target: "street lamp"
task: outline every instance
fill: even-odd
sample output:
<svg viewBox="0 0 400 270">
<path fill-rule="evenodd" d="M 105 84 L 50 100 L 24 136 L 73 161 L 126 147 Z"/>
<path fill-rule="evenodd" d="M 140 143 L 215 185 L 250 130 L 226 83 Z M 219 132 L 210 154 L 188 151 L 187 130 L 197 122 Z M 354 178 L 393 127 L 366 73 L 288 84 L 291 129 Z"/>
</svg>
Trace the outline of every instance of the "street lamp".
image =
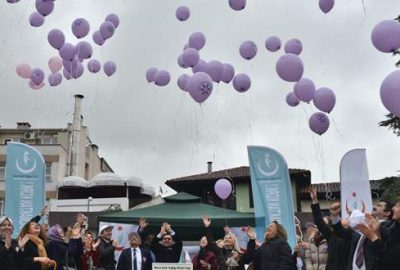
<svg viewBox="0 0 400 270">
<path fill-rule="evenodd" d="M 90 202 L 91 202 L 93 198 L 92 197 L 88 197 L 87 206 L 87 212 L 89 212 L 89 210 Z"/>
</svg>

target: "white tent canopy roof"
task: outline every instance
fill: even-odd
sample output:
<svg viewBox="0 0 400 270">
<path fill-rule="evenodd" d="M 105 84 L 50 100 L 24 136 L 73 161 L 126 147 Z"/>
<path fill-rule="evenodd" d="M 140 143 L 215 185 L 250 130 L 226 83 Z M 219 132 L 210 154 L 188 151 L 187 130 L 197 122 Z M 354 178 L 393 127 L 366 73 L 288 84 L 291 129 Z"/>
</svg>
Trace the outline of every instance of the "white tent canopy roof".
<svg viewBox="0 0 400 270">
<path fill-rule="evenodd" d="M 76 176 L 69 176 L 62 179 L 59 184 L 59 187 L 88 187 L 89 182 L 80 177 Z"/>
<path fill-rule="evenodd" d="M 143 194 L 148 195 L 154 197 L 155 195 L 155 191 L 153 187 L 148 185 L 144 185 L 143 188 L 142 192 L 140 193 Z"/>
<path fill-rule="evenodd" d="M 138 187 L 143 188 L 144 184 L 143 185 L 143 180 L 137 176 L 133 176 L 135 175 L 131 176 L 130 176 L 126 178 L 126 183 L 127 181 L 128 186 L 134 186 Z"/>
<path fill-rule="evenodd" d="M 93 177 L 91 181 L 89 183 L 89 187 L 100 186 L 122 186 L 126 185 L 132 187 L 137 187 L 142 188 L 143 186 L 143 182 L 140 178 L 133 176 L 126 178 L 124 178 L 114 173 L 108 172 L 104 172 L 106 173 L 100 173 Z"/>
</svg>

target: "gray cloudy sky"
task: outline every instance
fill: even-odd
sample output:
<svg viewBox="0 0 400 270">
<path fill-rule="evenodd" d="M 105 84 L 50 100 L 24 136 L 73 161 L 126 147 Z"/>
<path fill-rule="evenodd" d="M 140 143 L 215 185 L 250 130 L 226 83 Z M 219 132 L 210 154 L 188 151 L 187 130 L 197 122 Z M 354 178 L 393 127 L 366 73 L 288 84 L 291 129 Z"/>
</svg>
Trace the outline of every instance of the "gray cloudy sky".
<svg viewBox="0 0 400 270">
<path fill-rule="evenodd" d="M 339 181 L 339 166 L 342 155 L 354 148 L 366 148 L 370 178 L 376 179 L 397 174 L 400 164 L 400 140 L 389 131 L 377 125 L 387 112 L 380 101 L 379 88 L 384 77 L 393 70 L 397 59 L 377 51 L 370 42 L 371 29 L 381 20 L 394 18 L 400 14 L 400 0 L 365 0 L 365 13 L 361 0 L 336 0 L 336 7 L 326 16 L 319 9 L 317 0 L 249 0 L 245 10 L 238 12 L 229 9 L 228 0 L 60 0 L 55 2 L 55 9 L 41 28 L 32 28 L 27 21 L 36 1 L 23 0 L 13 5 L 0 2 L 0 87 L 1 93 L 0 104 L 1 126 L 12 128 L 17 121 L 29 121 L 34 128 L 49 127 L 64 127 L 72 119 L 73 95 L 77 93 L 85 95 L 83 106 L 84 124 L 89 127 L 91 140 L 100 147 L 100 153 L 119 175 L 125 176 L 136 175 L 155 187 L 167 179 L 205 172 L 207 161 L 213 161 L 215 170 L 248 165 L 246 145 L 262 145 L 272 147 L 283 154 L 290 168 L 311 169 L 313 182 Z M 108 79 L 104 74 L 85 74 L 76 81 L 63 81 L 60 87 L 52 88 L 48 86 L 38 91 L 30 90 L 27 81 L 16 76 L 15 67 L 24 62 L 47 71 L 48 58 L 58 53 L 47 43 L 47 34 L 53 27 L 63 30 L 69 42 L 76 43 L 69 27 L 75 18 L 82 17 L 89 19 L 92 34 L 109 13 L 117 13 L 122 21 L 114 36 L 101 47 L 94 45 L 94 57 L 102 62 L 113 60 L 117 65 L 117 73 Z M 264 48 L 264 40 L 271 35 L 279 36 L 284 42 L 292 38 L 299 38 L 303 44 L 302 60 L 305 66 L 304 76 L 312 79 L 318 87 L 327 86 L 335 91 L 337 100 L 336 106 L 330 115 L 331 127 L 322 137 L 312 134 L 308 126 L 308 117 L 317 110 L 311 105 L 303 104 L 292 109 L 285 102 L 285 95 L 292 90 L 293 84 L 282 81 L 275 72 L 275 62 L 283 52 L 270 53 Z M 247 73 L 252 78 L 252 88 L 244 94 L 234 91 L 232 85 L 218 84 L 210 97 L 201 107 L 175 85 L 179 74 L 190 72 L 179 68 L 176 61 L 191 32 L 202 31 L 208 40 L 200 53 L 202 58 L 209 61 L 215 59 L 233 64 L 237 72 Z M 146 83 L 145 71 L 152 66 L 170 71 L 172 79 L 168 86 L 160 87 Z M 241 58 L 238 52 L 239 45 L 246 40 L 254 40 L 258 46 L 258 54 L 253 60 L 247 61 Z M 191 16 L 187 22 L 179 22 L 175 17 L 175 8 L 184 4 L 190 8 Z"/>
</svg>

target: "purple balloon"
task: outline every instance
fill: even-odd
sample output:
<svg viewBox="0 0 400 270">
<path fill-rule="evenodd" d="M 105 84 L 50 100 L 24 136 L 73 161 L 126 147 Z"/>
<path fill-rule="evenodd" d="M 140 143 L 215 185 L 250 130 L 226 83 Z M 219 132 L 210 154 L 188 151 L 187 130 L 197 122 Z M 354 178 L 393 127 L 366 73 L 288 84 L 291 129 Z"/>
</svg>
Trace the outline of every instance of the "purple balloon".
<svg viewBox="0 0 400 270">
<path fill-rule="evenodd" d="M 43 88 L 43 87 L 45 84 L 43 82 L 39 84 L 35 84 L 34 82 L 30 80 L 29 82 L 29 86 L 34 90 L 38 90 L 42 88 Z"/>
<path fill-rule="evenodd" d="M 147 82 L 151 83 L 152 82 L 154 81 L 155 75 L 157 73 L 158 69 L 154 67 L 150 68 L 146 71 L 146 78 Z"/>
<path fill-rule="evenodd" d="M 234 10 L 239 11 L 245 8 L 246 4 L 246 0 L 229 0 L 229 6 Z"/>
<path fill-rule="evenodd" d="M 230 64 L 226 63 L 222 65 L 224 65 L 224 68 L 221 80 L 222 81 L 226 83 L 229 83 L 233 78 L 235 74 L 235 72 L 234 67 Z"/>
<path fill-rule="evenodd" d="M 188 68 L 187 64 L 186 66 L 185 63 L 183 61 L 183 53 L 179 55 L 177 61 L 178 65 L 183 68 Z"/>
<path fill-rule="evenodd" d="M 206 42 L 206 39 L 203 33 L 199 32 L 196 32 L 190 35 L 188 43 L 189 47 L 193 48 L 197 50 L 201 50 L 204 46 Z"/>
<path fill-rule="evenodd" d="M 266 39 L 265 44 L 266 49 L 272 52 L 274 52 L 278 51 L 281 47 L 281 41 L 278 37 L 274 36 L 271 36 Z"/>
<path fill-rule="evenodd" d="M 194 74 L 193 74 L 186 86 L 186 88 L 191 96 L 196 102 L 201 103 L 205 101 L 211 94 L 213 89 L 213 85 L 212 78 L 206 73 L 202 72 L 198 72 Z"/>
<path fill-rule="evenodd" d="M 31 26 L 35 27 L 39 27 L 43 25 L 45 19 L 44 16 L 37 12 L 33 12 L 30 16 L 29 19 Z"/>
<path fill-rule="evenodd" d="M 300 99 L 300 100 L 308 103 L 309 102 L 314 98 L 315 92 L 316 91 L 315 84 L 310 79 L 306 78 L 301 78 L 299 81 L 294 84 L 294 92 L 298 99 Z"/>
<path fill-rule="evenodd" d="M 206 73 L 210 75 L 213 81 L 218 83 L 221 81 L 224 69 L 224 65 L 220 62 L 216 60 L 215 60 L 208 62 L 206 69 Z"/>
<path fill-rule="evenodd" d="M 297 55 L 293 54 L 285 54 L 279 58 L 276 64 L 276 71 L 280 78 L 286 81 L 291 82 L 295 82 L 300 80 L 303 74 L 304 70 L 303 62 L 302 61 Z"/>
<path fill-rule="evenodd" d="M 72 77 L 76 79 L 82 76 L 84 72 L 84 67 L 82 63 L 78 61 L 76 66 L 73 66 L 72 71 L 71 69 L 71 73 Z"/>
<path fill-rule="evenodd" d="M 228 198 L 232 192 L 232 186 L 230 182 L 226 179 L 220 179 L 215 183 L 214 190 L 215 192 L 220 199 L 224 200 Z"/>
<path fill-rule="evenodd" d="M 54 3 L 53 1 L 37 0 L 36 1 L 35 6 L 37 11 L 42 15 L 45 16 L 49 15 L 54 9 Z"/>
<path fill-rule="evenodd" d="M 317 112 L 312 115 L 311 116 L 309 120 L 309 126 L 311 130 L 315 133 L 319 135 L 321 135 L 326 132 L 329 127 L 329 123 L 330 124 L 328 116 L 324 113 L 320 112 Z"/>
<path fill-rule="evenodd" d="M 104 64 L 103 69 L 106 75 L 110 77 L 111 76 L 116 72 L 116 64 L 114 62 L 110 61 L 109 61 Z"/>
<path fill-rule="evenodd" d="M 286 97 L 286 101 L 289 106 L 293 107 L 297 106 L 300 102 L 300 101 L 294 92 L 289 92 Z"/>
<path fill-rule="evenodd" d="M 257 45 L 252 41 L 244 41 L 240 46 L 239 50 L 240 54 L 244 59 L 249 60 L 253 58 L 257 53 Z"/>
<path fill-rule="evenodd" d="M 302 44 L 300 40 L 296 39 L 292 39 L 288 41 L 287 41 L 284 47 L 285 54 L 286 53 L 291 53 L 297 55 L 299 55 L 302 51 Z"/>
<path fill-rule="evenodd" d="M 100 46 L 104 44 L 105 40 L 102 36 L 101 37 L 100 31 L 95 31 L 93 34 L 93 40 L 96 44 Z"/>
<path fill-rule="evenodd" d="M 179 76 L 177 80 L 177 83 L 180 89 L 184 91 L 187 91 L 186 85 L 187 85 L 190 79 L 190 76 L 186 74 L 183 74 Z"/>
<path fill-rule="evenodd" d="M 316 90 L 313 100 L 314 105 L 320 110 L 327 113 L 330 113 L 334 107 L 336 102 L 336 98 L 334 93 L 331 89 L 324 87 L 323 87 Z"/>
<path fill-rule="evenodd" d="M 192 68 L 193 73 L 200 72 L 207 72 L 207 62 L 201 59 L 199 59 L 198 63 L 193 67 Z"/>
<path fill-rule="evenodd" d="M 58 86 L 62 81 L 62 77 L 61 73 L 57 72 L 58 73 L 53 73 L 48 76 L 48 81 L 50 86 Z"/>
<path fill-rule="evenodd" d="M 119 25 L 119 17 L 115 14 L 112 13 L 108 15 L 107 16 L 105 19 L 105 21 L 111 22 L 114 26 L 115 30 Z"/>
<path fill-rule="evenodd" d="M 63 65 L 64 69 L 66 69 L 69 73 L 70 71 L 70 74 L 73 69 L 77 69 L 77 66 L 79 61 L 77 57 L 75 55 L 75 58 L 71 61 L 63 60 Z"/>
<path fill-rule="evenodd" d="M 72 79 L 72 76 L 70 72 L 64 68 L 63 70 L 63 74 L 66 79 L 68 80 Z"/>
<path fill-rule="evenodd" d="M 64 45 L 65 41 L 65 37 L 62 31 L 58 29 L 52 29 L 48 34 L 48 41 L 50 45 L 54 48 L 58 50 Z"/>
<path fill-rule="evenodd" d="M 32 68 L 31 80 L 34 84 L 39 85 L 43 82 L 45 75 L 43 71 L 39 68 L 34 68 L 33 70 Z"/>
<path fill-rule="evenodd" d="M 106 21 L 107 22 L 103 22 L 100 26 L 100 33 L 101 37 L 105 40 L 108 39 L 114 35 L 115 29 L 114 25 L 110 22 Z"/>
<path fill-rule="evenodd" d="M 85 41 L 80 41 L 76 46 L 76 50 L 78 58 L 81 59 L 87 59 L 91 58 L 93 51 L 91 44 Z"/>
<path fill-rule="evenodd" d="M 177 8 L 176 13 L 176 18 L 181 21 L 185 21 L 189 18 L 190 14 L 190 11 L 188 7 L 184 6 L 181 6 Z"/>
<path fill-rule="evenodd" d="M 381 84 L 380 93 L 381 100 L 386 109 L 393 114 L 399 117 L 400 117 L 400 70 L 397 70 L 392 72 L 388 75 L 386 77 Z"/>
<path fill-rule="evenodd" d="M 161 86 L 165 86 L 169 83 L 171 78 L 169 72 L 165 70 L 158 70 L 155 75 L 154 77 L 154 81 L 156 85 Z"/>
<path fill-rule="evenodd" d="M 60 57 L 64 60 L 69 61 L 75 60 L 74 59 L 76 55 L 76 47 L 73 45 L 69 43 L 64 43 L 64 45 L 60 48 L 59 53 Z"/>
<path fill-rule="evenodd" d="M 239 92 L 245 92 L 250 88 L 251 84 L 251 80 L 249 76 L 245 74 L 241 73 L 242 74 L 237 74 L 233 79 L 233 88 Z"/>
<path fill-rule="evenodd" d="M 89 60 L 89 61 L 87 65 L 87 69 L 88 67 L 89 72 L 94 73 L 95 73 L 99 72 L 101 68 L 101 64 L 98 60 L 94 59 L 93 59 Z"/>
<path fill-rule="evenodd" d="M 334 4 L 334 0 L 319 0 L 319 6 L 321 10 L 322 11 L 326 14 L 327 13 L 333 8 Z"/>
<path fill-rule="evenodd" d="M 391 53 L 400 48 L 400 23 L 394 20 L 384 20 L 377 24 L 374 28 L 371 35 L 371 39 L 373 44 L 375 48 L 382 52 Z"/>
<path fill-rule="evenodd" d="M 82 18 L 75 19 L 71 26 L 72 31 L 75 36 L 79 39 L 84 37 L 89 33 L 90 29 L 90 25 L 88 21 L 86 19 Z"/>
<path fill-rule="evenodd" d="M 197 50 L 193 48 L 189 48 L 185 50 L 182 55 L 182 60 L 185 66 L 191 67 L 195 66 L 198 62 L 200 58 L 199 54 Z"/>
</svg>

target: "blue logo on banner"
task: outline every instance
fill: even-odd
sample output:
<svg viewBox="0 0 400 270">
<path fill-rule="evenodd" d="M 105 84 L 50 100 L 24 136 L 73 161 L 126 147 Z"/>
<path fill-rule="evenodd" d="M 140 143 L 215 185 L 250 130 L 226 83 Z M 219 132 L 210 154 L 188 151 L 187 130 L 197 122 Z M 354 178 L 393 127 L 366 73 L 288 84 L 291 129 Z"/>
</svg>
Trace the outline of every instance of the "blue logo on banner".
<svg viewBox="0 0 400 270">
<path fill-rule="evenodd" d="M 293 248 L 296 243 L 295 225 L 294 220 L 293 202 L 290 179 L 288 168 L 286 162 L 280 153 L 270 148 L 255 146 L 248 146 L 251 180 L 255 213 L 257 239 L 263 240 L 265 230 L 274 219 L 284 226 L 287 232 L 289 245 Z"/>
<path fill-rule="evenodd" d="M 45 179 L 45 163 L 42 155 L 34 148 L 28 145 L 20 143 L 10 142 L 7 145 L 6 174 L 6 189 L 5 214 L 13 220 L 14 228 L 14 232 L 13 237 L 16 237 L 23 225 L 29 221 L 33 217 L 37 215 L 44 206 L 45 198 L 44 177 Z"/>
</svg>

